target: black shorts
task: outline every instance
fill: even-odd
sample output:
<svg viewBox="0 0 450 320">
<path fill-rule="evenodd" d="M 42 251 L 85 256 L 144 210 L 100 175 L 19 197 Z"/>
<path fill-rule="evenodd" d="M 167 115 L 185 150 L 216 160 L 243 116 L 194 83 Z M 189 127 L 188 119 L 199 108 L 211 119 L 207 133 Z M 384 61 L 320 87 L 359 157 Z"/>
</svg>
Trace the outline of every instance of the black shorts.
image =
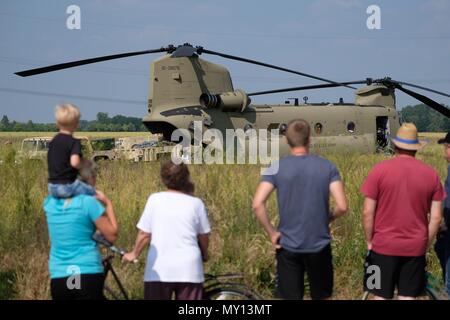
<svg viewBox="0 0 450 320">
<path fill-rule="evenodd" d="M 84 274 L 80 275 L 80 285 L 78 289 L 75 287 L 70 288 L 67 283 L 68 277 L 62 278 L 51 279 L 50 287 L 51 291 L 51 295 L 53 300 L 106 300 L 103 293 L 104 281 L 105 276 L 102 272 L 97 274 Z"/>
<path fill-rule="evenodd" d="M 417 297 L 423 294 L 426 286 L 426 260 L 425 256 L 414 257 L 392 256 L 384 255 L 371 251 L 366 258 L 364 284 L 364 289 L 377 296 L 387 299 L 392 299 L 396 288 L 399 296 L 412 297 Z M 373 267 L 369 270 L 367 268 L 371 266 Z M 379 279 L 375 278 L 379 275 Z"/>
<path fill-rule="evenodd" d="M 277 250 L 276 258 L 277 260 L 277 293 L 279 298 L 292 300 L 303 299 L 304 293 L 304 276 L 306 271 L 309 282 L 311 298 L 315 300 L 331 298 L 333 289 L 333 268 L 332 261 L 331 246 L 329 244 L 320 251 L 316 253 L 297 253 L 282 249 Z"/>
</svg>

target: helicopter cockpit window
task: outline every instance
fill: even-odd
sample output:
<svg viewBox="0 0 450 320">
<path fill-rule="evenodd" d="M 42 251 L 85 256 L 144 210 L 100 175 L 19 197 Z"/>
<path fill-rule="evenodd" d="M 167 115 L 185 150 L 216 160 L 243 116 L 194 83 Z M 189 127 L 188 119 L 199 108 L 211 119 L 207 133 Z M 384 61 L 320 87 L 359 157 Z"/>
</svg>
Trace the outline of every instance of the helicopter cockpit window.
<svg viewBox="0 0 450 320">
<path fill-rule="evenodd" d="M 320 135 L 322 133 L 323 129 L 323 125 L 320 123 L 316 123 L 314 127 L 314 132 L 315 130 L 316 135 Z"/>
<path fill-rule="evenodd" d="M 28 141 L 24 141 L 22 145 L 22 149 L 25 153 L 26 152 L 36 151 L 36 142 L 31 140 L 26 140 Z"/>
<path fill-rule="evenodd" d="M 42 140 L 38 140 L 40 141 L 37 141 L 37 151 L 49 150 L 48 149 L 49 145 L 49 141 Z"/>
<path fill-rule="evenodd" d="M 355 124 L 354 122 L 350 122 L 347 124 L 347 128 L 348 132 L 353 133 L 355 132 Z"/>
</svg>

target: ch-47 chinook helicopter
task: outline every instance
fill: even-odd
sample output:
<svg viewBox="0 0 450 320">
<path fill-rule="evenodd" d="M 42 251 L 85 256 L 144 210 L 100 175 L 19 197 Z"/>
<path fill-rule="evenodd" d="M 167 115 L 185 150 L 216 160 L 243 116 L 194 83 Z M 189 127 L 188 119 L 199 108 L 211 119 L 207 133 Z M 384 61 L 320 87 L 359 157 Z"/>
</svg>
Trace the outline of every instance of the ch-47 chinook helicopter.
<svg viewBox="0 0 450 320">
<path fill-rule="evenodd" d="M 340 151 L 353 151 L 366 153 L 389 148 L 389 135 L 395 133 L 402 121 L 395 104 L 395 88 L 415 98 L 443 115 L 450 117 L 449 109 L 425 96 L 404 87 L 409 86 L 449 97 L 449 94 L 412 84 L 393 80 L 389 78 L 346 82 L 337 82 L 301 72 L 257 61 L 213 51 L 187 44 L 176 47 L 171 45 L 157 49 L 111 55 L 65 63 L 15 73 L 24 77 L 110 60 L 153 53 L 167 53 L 151 63 L 150 82 L 150 92 L 148 102 L 148 113 L 142 121 L 151 133 L 162 134 L 165 140 L 171 140 L 171 136 L 175 129 L 183 129 L 192 130 L 194 121 L 200 121 L 203 130 L 209 128 L 219 129 L 225 138 L 225 129 L 280 129 L 281 134 L 291 119 L 303 118 L 311 124 L 312 132 L 312 151 L 321 152 L 329 150 Z M 249 93 L 239 89 L 234 89 L 229 71 L 223 67 L 200 58 L 201 54 L 208 54 L 287 72 L 326 82 L 322 84 Z M 250 96 L 285 92 L 329 88 L 342 86 L 354 89 L 351 85 L 366 84 L 355 91 L 355 103 L 325 103 L 317 104 L 309 103 L 299 104 L 297 99 L 293 104 L 267 105 L 252 105 Z M 288 147 L 283 141 L 280 145 L 280 154 L 285 153 Z"/>
</svg>

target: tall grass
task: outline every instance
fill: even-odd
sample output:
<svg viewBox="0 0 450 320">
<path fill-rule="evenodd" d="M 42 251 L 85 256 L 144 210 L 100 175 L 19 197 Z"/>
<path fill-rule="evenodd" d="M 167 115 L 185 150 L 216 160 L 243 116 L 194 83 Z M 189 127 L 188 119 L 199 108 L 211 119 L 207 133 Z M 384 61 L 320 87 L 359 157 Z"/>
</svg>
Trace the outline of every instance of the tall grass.
<svg viewBox="0 0 450 320">
<path fill-rule="evenodd" d="M 191 165 L 190 170 L 196 186 L 196 195 L 203 199 L 208 209 L 212 227 L 210 250 L 210 260 L 205 266 L 206 272 L 213 273 L 240 272 L 244 274 L 246 284 L 265 298 L 273 298 L 275 271 L 275 256 L 267 237 L 253 216 L 251 209 L 251 200 L 258 182 L 260 169 L 255 165 Z M 47 169 L 45 163 L 37 161 L 25 161 L 19 165 L 6 162 L 0 165 L 0 282 L 0 297 L 18 299 L 49 299 L 49 282 L 47 268 L 49 245 L 45 216 L 41 205 L 46 194 Z M 388 157 L 384 155 L 330 154 L 326 156 L 338 166 L 345 184 L 350 206 L 348 215 L 332 224 L 333 244 L 332 243 L 335 271 L 335 297 L 342 299 L 358 299 L 362 292 L 362 267 L 365 251 L 364 235 L 361 225 L 361 213 L 363 198 L 358 190 L 372 165 Z M 105 192 L 113 201 L 120 225 L 120 234 L 117 245 L 126 248 L 132 248 L 136 233 L 136 225 L 149 195 L 163 189 L 159 177 L 160 163 L 102 162 L 97 187 Z M 143 283 L 144 253 L 137 265 L 122 265 L 118 260 L 114 263 L 132 298 L 138 299 L 143 297 Z M 442 179 L 445 179 L 446 167 L 440 146 L 432 144 L 419 153 L 419 158 L 437 169 Z M 268 202 L 271 220 L 277 223 L 277 208 L 276 199 L 273 195 Z M 439 270 L 435 255 L 430 251 L 429 258 L 431 272 L 438 274 Z"/>
</svg>

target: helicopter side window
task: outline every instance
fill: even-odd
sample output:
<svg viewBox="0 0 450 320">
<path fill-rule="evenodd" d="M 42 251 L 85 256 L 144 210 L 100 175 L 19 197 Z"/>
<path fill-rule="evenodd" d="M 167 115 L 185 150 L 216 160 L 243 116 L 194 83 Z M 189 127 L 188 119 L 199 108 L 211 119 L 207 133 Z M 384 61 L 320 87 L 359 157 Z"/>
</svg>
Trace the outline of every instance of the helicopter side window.
<svg viewBox="0 0 450 320">
<path fill-rule="evenodd" d="M 315 130 L 316 135 L 320 135 L 322 133 L 323 129 L 323 125 L 320 123 L 316 123 L 314 127 L 314 132 Z"/>
<path fill-rule="evenodd" d="M 348 132 L 353 133 L 355 132 L 355 128 L 356 126 L 354 122 L 350 121 L 347 125 L 347 128 Z"/>
</svg>

